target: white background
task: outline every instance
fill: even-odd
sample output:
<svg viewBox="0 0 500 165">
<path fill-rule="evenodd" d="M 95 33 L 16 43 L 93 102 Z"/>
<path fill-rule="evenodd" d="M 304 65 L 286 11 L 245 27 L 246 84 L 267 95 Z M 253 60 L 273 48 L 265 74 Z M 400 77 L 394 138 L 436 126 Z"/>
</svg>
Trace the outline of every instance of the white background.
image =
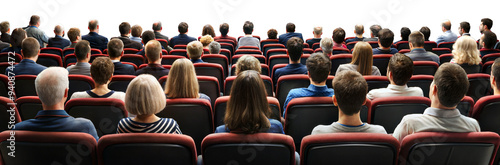
<svg viewBox="0 0 500 165">
<path fill-rule="evenodd" d="M 98 19 L 100 23 L 100 34 L 109 38 L 119 36 L 118 25 L 125 20 L 132 25 L 138 24 L 145 30 L 151 30 L 153 21 L 161 21 L 163 25 L 162 33 L 170 37 L 177 35 L 177 25 L 183 21 L 189 24 L 189 35 L 195 37 L 201 36 L 202 27 L 206 24 L 211 24 L 219 36 L 219 25 L 224 22 L 229 23 L 230 27 L 229 35 L 237 37 L 243 35 L 242 27 L 244 22 L 248 20 L 254 23 L 254 35 L 259 35 L 263 39 L 267 38 L 267 31 L 271 28 L 277 29 L 279 34 L 285 33 L 285 23 L 292 22 L 296 24 L 296 32 L 303 33 L 304 39 L 313 37 L 312 32 L 314 26 L 323 26 L 323 37 L 331 36 L 334 28 L 343 27 L 349 37 L 354 36 L 354 25 L 360 23 L 365 25 L 365 38 L 370 36 L 368 27 L 373 24 L 380 24 L 384 28 L 389 28 L 396 34 L 395 41 L 400 39 L 400 29 L 404 26 L 408 27 L 413 31 L 418 30 L 423 26 L 428 26 L 431 30 L 431 40 L 435 40 L 441 33 L 441 22 L 445 19 L 450 19 L 452 23 L 452 31 L 456 33 L 460 22 L 467 21 L 471 24 L 471 35 L 476 39 L 480 37 L 479 29 L 480 19 L 486 17 L 494 19 L 493 32 L 500 26 L 499 0 L 485 0 L 474 1 L 408 0 L 320 0 L 311 1 L 285 0 L 168 0 L 123 0 L 119 1 L 97 0 L 76 1 L 68 0 L 10 0 L 2 3 L 2 17 L 0 21 L 9 21 L 12 29 L 27 26 L 31 15 L 36 14 L 42 17 L 41 28 L 48 36 L 53 37 L 53 29 L 55 25 L 63 25 L 66 31 L 72 27 L 79 27 L 82 35 L 88 33 L 88 21 L 92 19 Z"/>
</svg>

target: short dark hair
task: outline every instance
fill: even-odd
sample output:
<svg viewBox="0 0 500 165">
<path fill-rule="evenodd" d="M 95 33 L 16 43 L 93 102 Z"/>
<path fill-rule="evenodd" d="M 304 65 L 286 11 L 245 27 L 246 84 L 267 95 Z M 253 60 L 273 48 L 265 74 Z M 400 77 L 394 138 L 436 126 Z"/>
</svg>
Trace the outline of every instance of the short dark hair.
<svg viewBox="0 0 500 165">
<path fill-rule="evenodd" d="M 296 27 L 294 23 L 287 23 L 286 26 L 286 31 L 289 32 L 295 32 L 295 29 Z"/>
<path fill-rule="evenodd" d="M 333 32 L 332 36 L 335 43 L 339 44 L 343 43 L 346 35 L 345 31 L 342 28 L 338 27 L 340 28 L 336 28 Z"/>
<path fill-rule="evenodd" d="M 134 37 L 140 37 L 142 32 L 142 27 L 139 25 L 135 25 L 131 28 L 132 30 L 131 35 Z"/>
<path fill-rule="evenodd" d="M 325 56 L 321 53 L 313 53 L 306 61 L 306 66 L 310 76 L 310 77 L 314 83 L 320 83 L 326 81 L 330 72 L 331 66 L 332 65 L 330 60 Z"/>
<path fill-rule="evenodd" d="M 22 41 L 22 53 L 25 58 L 30 58 L 35 57 L 37 56 L 40 49 L 40 45 L 36 39 L 32 37 L 28 37 Z"/>
<path fill-rule="evenodd" d="M 500 58 L 496 58 L 492 66 L 491 67 L 491 75 L 495 78 L 496 86 L 496 87 L 500 89 Z"/>
<path fill-rule="evenodd" d="M 291 37 L 287 42 L 287 46 L 288 54 L 291 60 L 292 61 L 296 61 L 300 60 L 301 57 L 303 53 L 303 46 L 304 48 L 303 40 L 297 37 Z"/>
<path fill-rule="evenodd" d="M 248 21 L 246 21 L 243 26 L 243 30 L 245 34 L 252 34 L 254 26 L 252 22 Z"/>
<path fill-rule="evenodd" d="M 99 57 L 95 59 L 94 59 L 90 68 L 90 70 L 91 76 L 95 83 L 98 84 L 106 84 L 113 75 L 114 69 L 114 65 L 110 58 L 106 57 Z"/>
<path fill-rule="evenodd" d="M 379 41 L 383 48 L 384 47 L 391 47 L 392 44 L 394 40 L 394 34 L 391 30 L 386 28 L 387 29 L 384 29 L 380 30 L 378 35 L 379 37 Z"/>
<path fill-rule="evenodd" d="M 379 25 L 373 25 L 370 27 L 371 33 L 372 33 L 374 37 L 378 37 L 379 31 L 383 28 Z"/>
<path fill-rule="evenodd" d="M 437 86 L 437 93 L 440 104 L 446 107 L 453 107 L 457 105 L 463 98 L 467 92 L 469 87 L 469 82 L 467 76 L 467 74 L 463 68 L 459 65 L 449 63 L 445 63 L 440 66 L 434 75 L 434 79 L 433 83 Z"/>
<path fill-rule="evenodd" d="M 185 22 L 181 22 L 180 24 L 179 22 L 178 29 L 179 33 L 181 34 L 185 34 L 188 30 L 189 27 L 187 23 Z"/>
<path fill-rule="evenodd" d="M 90 22 L 89 20 L 88 26 L 89 30 L 93 30 L 97 29 L 98 24 L 99 25 L 97 20 L 91 20 Z"/>
<path fill-rule="evenodd" d="M 107 45 L 108 53 L 109 57 L 114 58 L 120 57 L 123 51 L 124 46 L 123 41 L 117 38 L 114 38 L 109 41 Z"/>
<path fill-rule="evenodd" d="M 89 45 L 89 42 L 85 40 L 80 40 L 75 46 L 74 53 L 76 56 L 78 60 L 84 60 L 86 59 L 88 54 L 90 53 L 91 49 Z"/>
<path fill-rule="evenodd" d="M 493 21 L 489 18 L 484 18 L 482 19 L 481 20 L 482 24 L 487 26 L 488 29 L 491 29 L 493 25 Z"/>
<path fill-rule="evenodd" d="M 423 34 L 425 41 L 429 41 L 430 36 L 431 34 L 431 32 L 430 28 L 427 27 L 427 26 L 423 26 L 425 27 L 422 27 L 419 31 Z"/>
<path fill-rule="evenodd" d="M 403 41 L 408 41 L 409 36 L 411 33 L 410 29 L 407 27 L 402 27 L 400 31 L 401 35 Z"/>
<path fill-rule="evenodd" d="M 442 24 L 442 28 L 443 27 L 447 30 L 451 30 L 451 25 L 452 27 L 451 22 L 443 22 Z"/>
<path fill-rule="evenodd" d="M 409 43 L 410 43 L 415 47 L 423 47 L 425 42 L 424 38 L 424 34 L 423 34 L 419 31 L 415 31 L 411 33 L 409 37 Z"/>
<path fill-rule="evenodd" d="M 269 29 L 267 33 L 268 37 L 268 39 L 277 39 L 277 35 L 278 33 L 276 29 Z"/>
<path fill-rule="evenodd" d="M 494 49 L 494 47 L 497 42 L 497 37 L 495 33 L 491 31 L 485 31 L 483 32 L 484 38 L 483 37 L 484 47 L 487 49 Z"/>
<path fill-rule="evenodd" d="M 362 106 L 366 99 L 366 95 L 368 90 L 368 85 L 366 81 L 360 73 L 355 71 L 349 70 L 345 70 L 337 73 L 332 83 L 333 90 L 335 91 L 335 97 L 337 101 L 339 109 L 346 115 L 351 116 L 359 112 Z"/>
<path fill-rule="evenodd" d="M 152 29 L 155 31 L 162 30 L 162 26 L 161 22 L 155 22 L 154 24 L 153 22 Z"/>
<path fill-rule="evenodd" d="M 465 22 L 461 22 L 460 24 L 460 28 L 464 30 L 465 33 L 469 33 L 470 31 L 470 26 L 469 22 L 463 21 Z"/>
<path fill-rule="evenodd" d="M 124 35 L 130 33 L 131 27 L 129 23 L 127 22 L 122 22 L 119 26 L 119 30 L 121 35 Z"/>
<path fill-rule="evenodd" d="M 17 28 L 13 30 L 10 37 L 10 41 L 13 47 L 20 48 L 23 41 L 26 37 L 27 36 L 26 31 L 21 28 Z"/>
<path fill-rule="evenodd" d="M 154 32 L 149 30 L 145 31 L 142 34 L 142 40 L 144 45 L 148 43 L 149 41 L 157 39 L 155 37 L 155 36 Z"/>
<path fill-rule="evenodd" d="M 67 35 L 68 35 L 68 37 L 72 43 L 73 42 L 76 41 L 78 36 L 80 36 L 80 30 L 77 28 L 70 28 Z"/>
<path fill-rule="evenodd" d="M 392 73 L 394 83 L 397 85 L 406 85 L 412 76 L 414 68 L 413 67 L 413 63 L 412 59 L 405 55 L 400 53 L 397 53 L 391 57 L 388 64 L 388 71 Z"/>
<path fill-rule="evenodd" d="M 40 17 L 37 15 L 32 15 L 30 19 L 29 25 L 30 24 L 31 25 L 35 25 L 40 22 Z"/>
<path fill-rule="evenodd" d="M 229 29 L 229 25 L 226 23 L 222 23 L 219 28 L 219 30 L 221 34 L 221 36 L 226 36 L 228 33 Z"/>
<path fill-rule="evenodd" d="M 4 21 L 0 23 L 0 32 L 4 33 L 8 33 L 6 32 L 8 31 L 10 27 L 10 23 L 8 21 Z"/>
</svg>

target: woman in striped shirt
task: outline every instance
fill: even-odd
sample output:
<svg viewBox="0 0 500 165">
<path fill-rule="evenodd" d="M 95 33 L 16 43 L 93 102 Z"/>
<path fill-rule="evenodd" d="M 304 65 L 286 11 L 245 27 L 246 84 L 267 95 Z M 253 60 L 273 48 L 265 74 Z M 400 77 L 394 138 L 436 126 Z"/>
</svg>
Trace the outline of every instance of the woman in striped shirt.
<svg viewBox="0 0 500 165">
<path fill-rule="evenodd" d="M 182 134 L 176 121 L 170 118 L 160 118 L 154 114 L 156 114 L 163 110 L 166 105 L 166 98 L 158 81 L 152 75 L 144 74 L 138 76 L 131 81 L 126 92 L 125 101 L 125 107 L 130 114 L 136 115 L 136 117 L 132 118 L 131 117 L 122 119 L 118 124 L 117 133 L 165 133 Z"/>
</svg>

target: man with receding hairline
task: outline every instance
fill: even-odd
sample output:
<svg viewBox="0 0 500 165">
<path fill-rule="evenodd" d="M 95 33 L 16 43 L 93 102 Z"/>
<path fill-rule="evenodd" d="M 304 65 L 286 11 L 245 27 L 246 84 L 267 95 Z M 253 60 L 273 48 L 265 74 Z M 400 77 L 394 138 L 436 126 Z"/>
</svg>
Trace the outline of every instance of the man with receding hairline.
<svg viewBox="0 0 500 165">
<path fill-rule="evenodd" d="M 451 21 L 449 20 L 444 20 L 446 21 L 442 22 L 442 30 L 444 33 L 437 38 L 436 43 L 438 44 L 444 42 L 455 42 L 457 39 L 457 35 L 451 31 Z"/>
<path fill-rule="evenodd" d="M 321 41 L 321 37 L 323 33 L 322 32 L 323 28 L 321 27 L 314 27 L 313 34 L 314 36 L 315 37 L 305 42 L 309 45 L 309 47 L 313 48 L 312 47 L 314 43 L 319 43 Z"/>
<path fill-rule="evenodd" d="M 379 39 L 378 40 L 379 35 L 378 37 L 379 31 L 383 28 L 379 25 L 372 25 L 371 27 L 370 25 L 371 37 L 372 38 L 366 38 L 362 41 L 366 42 L 373 41 L 378 41 Z"/>
<path fill-rule="evenodd" d="M 162 27 L 162 23 L 158 21 L 158 22 L 153 23 L 152 28 L 153 32 L 154 30 L 155 38 L 160 39 L 164 39 L 168 41 L 169 39 L 168 37 L 162 34 L 161 35 Z"/>
<path fill-rule="evenodd" d="M 43 31 L 39 29 L 40 23 L 40 17 L 37 15 L 32 15 L 30 19 L 29 26 L 24 29 L 26 31 L 27 37 L 32 37 L 36 39 L 39 43 L 41 48 L 45 47 L 44 43 L 48 43 L 48 36 Z"/>
<path fill-rule="evenodd" d="M 36 63 L 37 59 L 38 59 L 38 55 L 40 52 L 40 47 L 38 42 L 35 38 L 31 37 L 28 37 L 22 41 L 22 49 L 20 53 L 24 56 L 20 63 L 6 69 L 5 75 L 12 76 L 10 75 L 6 73 L 13 72 L 13 76 L 20 75 L 37 75 L 41 72 L 46 69 L 46 67 Z"/>
<path fill-rule="evenodd" d="M 82 36 L 83 41 L 84 40 L 87 40 L 90 44 L 91 48 L 93 48 L 100 49 L 102 52 L 107 46 L 108 40 L 107 38 L 103 36 L 98 34 L 99 32 L 99 24 L 97 20 L 90 20 L 88 24 L 88 28 L 90 32 L 86 35 Z"/>
<path fill-rule="evenodd" d="M 49 39 L 47 47 L 54 47 L 58 48 L 63 49 L 71 44 L 71 42 L 63 37 L 64 37 L 65 32 L 62 26 L 58 25 L 56 25 L 54 29 L 54 31 L 55 37 Z"/>
<path fill-rule="evenodd" d="M 346 44 L 350 42 L 361 41 L 362 41 L 366 38 L 364 36 L 363 38 L 364 30 L 364 26 L 361 24 L 357 24 L 356 26 L 355 24 L 355 28 L 354 32 L 356 36 L 354 37 L 356 38 L 348 39 L 345 41 Z"/>
<path fill-rule="evenodd" d="M 161 50 L 161 45 L 158 41 L 154 40 L 148 41 L 145 47 L 145 53 L 148 60 L 148 65 L 145 67 L 136 71 L 135 75 L 146 74 L 150 74 L 154 76 L 158 79 L 162 77 L 163 76 L 168 75 L 169 71 L 169 69 L 164 68 L 161 64 L 161 59 L 162 54 Z"/>
</svg>

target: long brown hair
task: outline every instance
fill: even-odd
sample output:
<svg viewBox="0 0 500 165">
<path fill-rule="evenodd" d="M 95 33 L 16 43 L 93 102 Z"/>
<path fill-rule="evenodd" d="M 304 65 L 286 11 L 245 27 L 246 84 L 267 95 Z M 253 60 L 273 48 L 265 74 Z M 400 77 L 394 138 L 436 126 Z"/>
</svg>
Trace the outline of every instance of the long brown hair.
<svg viewBox="0 0 500 165">
<path fill-rule="evenodd" d="M 226 125 L 226 128 L 234 132 L 250 134 L 252 133 L 263 132 L 270 128 L 270 123 L 268 117 L 270 113 L 269 106 L 267 100 L 265 88 L 262 80 L 258 72 L 253 70 L 248 70 L 240 73 L 234 81 L 231 90 L 230 98 L 227 104 L 226 112 L 224 120 Z"/>
<path fill-rule="evenodd" d="M 353 49 L 353 55 L 351 64 L 357 65 L 358 67 L 357 71 L 363 75 L 371 75 L 372 71 L 373 59 L 373 53 L 372 48 L 370 44 L 366 42 L 358 42 Z"/>
<path fill-rule="evenodd" d="M 183 58 L 175 60 L 169 72 L 168 78 L 165 87 L 165 93 L 168 98 L 199 98 L 199 86 L 194 67 L 191 61 L 187 59 Z"/>
</svg>

